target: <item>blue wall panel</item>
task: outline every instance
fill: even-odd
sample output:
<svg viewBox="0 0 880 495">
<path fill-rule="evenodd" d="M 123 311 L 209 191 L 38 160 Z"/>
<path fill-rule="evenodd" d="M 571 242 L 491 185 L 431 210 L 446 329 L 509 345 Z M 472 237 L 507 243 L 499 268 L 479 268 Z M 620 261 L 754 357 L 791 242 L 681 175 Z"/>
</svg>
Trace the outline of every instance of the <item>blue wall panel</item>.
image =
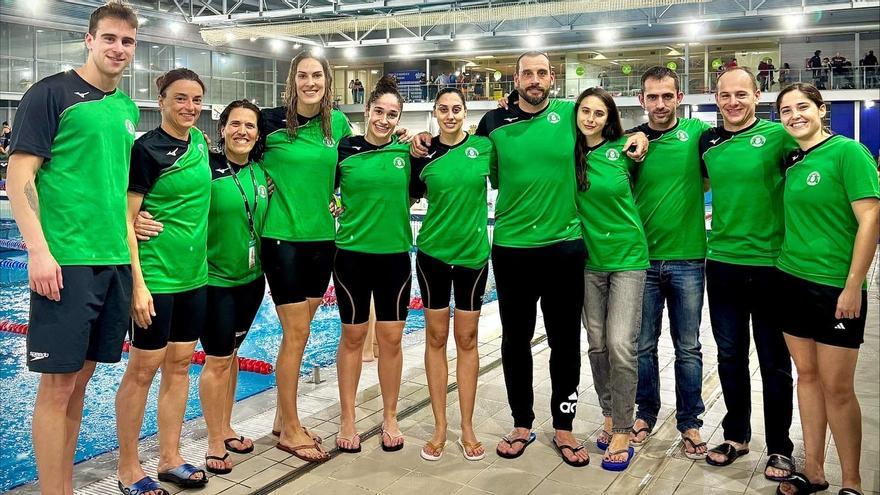
<svg viewBox="0 0 880 495">
<path fill-rule="evenodd" d="M 833 132 L 850 138 L 854 138 L 854 123 L 855 125 L 854 104 L 850 101 L 845 101 L 841 102 L 831 102 L 831 128 Z"/>
<path fill-rule="evenodd" d="M 870 151 L 875 156 L 879 155 L 878 150 L 880 147 L 880 106 L 880 102 L 875 101 L 873 108 L 865 108 L 864 103 L 861 104 L 860 127 L 860 140 Z"/>
</svg>

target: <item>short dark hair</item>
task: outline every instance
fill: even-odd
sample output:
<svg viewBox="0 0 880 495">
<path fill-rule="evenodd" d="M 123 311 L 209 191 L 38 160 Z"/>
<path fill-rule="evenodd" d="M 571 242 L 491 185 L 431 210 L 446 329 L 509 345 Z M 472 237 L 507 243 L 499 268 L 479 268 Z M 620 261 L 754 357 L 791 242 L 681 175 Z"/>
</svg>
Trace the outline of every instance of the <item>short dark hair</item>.
<svg viewBox="0 0 880 495">
<path fill-rule="evenodd" d="M 610 93 L 599 87 L 593 87 L 585 90 L 577 97 L 575 104 L 575 120 L 577 117 L 581 102 L 589 96 L 594 96 L 601 100 L 608 110 L 606 124 L 600 133 L 606 141 L 615 141 L 621 138 L 624 133 L 621 122 L 619 111 Z M 575 155 L 575 167 L 578 189 L 585 192 L 588 188 L 588 183 L 586 161 L 588 147 L 586 137 L 579 130 L 576 134 Z"/>
<path fill-rule="evenodd" d="M 266 139 L 265 132 L 265 121 L 261 111 L 254 103 L 246 99 L 232 101 L 223 111 L 219 117 L 218 128 L 219 138 L 218 145 L 222 153 L 225 151 L 225 141 L 221 131 L 227 123 L 232 110 L 239 108 L 244 108 L 253 111 L 257 117 L 257 129 L 258 137 L 253 148 L 249 154 L 250 161 L 261 161 L 265 150 L 265 143 Z"/>
<path fill-rule="evenodd" d="M 464 96 L 462 92 L 457 88 L 451 87 L 447 87 L 440 90 L 437 94 L 434 103 L 435 110 L 440 97 L 447 94 L 455 94 L 461 99 L 462 105 L 466 110 L 466 105 Z"/>
<path fill-rule="evenodd" d="M 645 88 L 645 82 L 649 79 L 661 80 L 667 77 L 673 79 L 676 92 L 680 91 L 679 78 L 675 71 L 663 66 L 653 66 L 645 71 L 642 75 L 641 80 L 641 91 L 644 92 Z"/>
<path fill-rule="evenodd" d="M 395 96 L 402 110 L 403 104 L 403 99 L 400 93 L 397 78 L 389 73 L 380 78 L 372 92 L 371 92 L 367 101 L 367 108 L 368 108 L 381 97 L 387 94 Z"/>
<path fill-rule="evenodd" d="M 176 81 L 183 80 L 193 81 L 199 84 L 205 93 L 206 88 L 198 74 L 191 70 L 186 68 L 177 68 L 169 71 L 157 78 L 156 82 L 159 96 L 164 97 L 168 87 Z"/>
<path fill-rule="evenodd" d="M 517 58 L 515 67 L 517 75 L 519 73 L 521 60 L 526 57 L 533 57 L 542 56 L 546 58 L 548 62 L 548 68 L 551 64 L 549 55 L 545 52 L 536 50 L 531 50 L 533 51 L 528 51 L 522 54 Z"/>
<path fill-rule="evenodd" d="M 106 18 L 113 18 L 121 20 L 127 23 L 133 28 L 137 29 L 139 25 L 138 17 L 134 10 L 129 6 L 118 0 L 112 0 L 93 11 L 90 15 L 89 20 L 88 33 L 95 37 L 99 21 Z"/>
<path fill-rule="evenodd" d="M 7 121 L 3 121 L 2 124 L 2 126 L 8 126 L 9 124 L 9 122 Z"/>
<path fill-rule="evenodd" d="M 755 91 L 759 90 L 757 82 L 755 75 L 751 69 L 745 66 L 735 66 L 729 68 L 722 72 L 717 75 L 716 80 L 716 91 L 719 82 L 722 77 L 727 74 L 737 71 L 741 71 L 746 73 L 749 77 Z"/>
</svg>

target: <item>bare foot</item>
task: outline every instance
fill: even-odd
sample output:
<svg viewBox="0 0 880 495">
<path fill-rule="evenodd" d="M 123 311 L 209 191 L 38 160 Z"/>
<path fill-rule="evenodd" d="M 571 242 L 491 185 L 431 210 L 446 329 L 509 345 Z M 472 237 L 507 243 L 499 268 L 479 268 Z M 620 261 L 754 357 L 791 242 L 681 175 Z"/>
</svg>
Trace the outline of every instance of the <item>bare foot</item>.
<svg viewBox="0 0 880 495">
<path fill-rule="evenodd" d="M 462 433 L 461 434 L 461 441 L 465 448 L 466 454 L 470 457 L 475 457 L 485 455 L 485 449 L 478 440 L 472 426 L 461 426 Z"/>
<path fill-rule="evenodd" d="M 613 433 L 609 446 L 604 455 L 604 459 L 609 462 L 620 463 L 626 462 L 629 455 L 628 451 L 630 439 L 630 435 L 627 433 Z M 620 452 L 612 455 L 611 452 Z"/>
<path fill-rule="evenodd" d="M 686 455 L 690 458 L 696 459 L 705 458 L 708 448 L 705 442 L 702 441 L 699 428 L 691 428 L 682 433 L 683 447 Z"/>
<path fill-rule="evenodd" d="M 560 448 L 563 446 L 567 446 L 573 449 L 579 447 L 580 443 L 576 438 L 571 431 L 561 430 L 555 430 L 555 439 L 557 444 Z M 585 449 L 581 449 L 575 452 L 568 449 L 560 449 L 563 455 L 570 461 L 578 464 L 582 464 L 589 461 L 589 452 Z"/>
<path fill-rule="evenodd" d="M 632 428 L 629 439 L 631 443 L 636 446 L 643 444 L 647 439 L 650 434 L 651 430 L 650 426 L 643 419 L 637 418 Z"/>
</svg>

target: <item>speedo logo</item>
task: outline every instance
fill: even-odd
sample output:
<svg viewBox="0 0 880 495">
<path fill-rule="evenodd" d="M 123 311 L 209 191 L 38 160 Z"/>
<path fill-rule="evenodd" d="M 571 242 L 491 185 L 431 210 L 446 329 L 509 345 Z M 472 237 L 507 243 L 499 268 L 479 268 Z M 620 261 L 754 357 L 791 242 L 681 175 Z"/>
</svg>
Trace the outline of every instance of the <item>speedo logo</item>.
<svg viewBox="0 0 880 495">
<path fill-rule="evenodd" d="M 578 393 L 576 391 L 567 398 L 568 402 L 560 402 L 560 412 L 567 414 L 575 414 L 576 410 L 578 397 Z"/>
<path fill-rule="evenodd" d="M 49 353 L 41 352 L 36 352 L 32 351 L 30 352 L 29 353 L 30 361 L 35 361 L 47 358 L 49 357 Z"/>
</svg>

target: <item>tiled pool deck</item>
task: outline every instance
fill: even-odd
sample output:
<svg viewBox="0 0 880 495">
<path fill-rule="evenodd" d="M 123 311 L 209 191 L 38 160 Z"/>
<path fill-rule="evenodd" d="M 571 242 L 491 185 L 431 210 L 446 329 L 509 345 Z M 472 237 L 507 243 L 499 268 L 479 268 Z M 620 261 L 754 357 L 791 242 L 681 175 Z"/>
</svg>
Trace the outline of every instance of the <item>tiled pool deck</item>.
<svg viewBox="0 0 880 495">
<path fill-rule="evenodd" d="M 493 450 L 499 437 L 509 431 L 512 425 L 499 361 L 501 332 L 496 303 L 486 306 L 480 324 L 479 351 L 483 372 L 479 379 L 474 420 L 477 435 L 487 448 L 486 459 L 474 463 L 463 459 L 455 443 L 459 418 L 456 391 L 448 395 L 449 438 L 444 456 L 438 463 L 421 460 L 418 451 L 434 430 L 423 364 L 424 344 L 413 341 L 405 348 L 403 382 L 400 394 L 401 427 L 407 438 L 403 451 L 385 454 L 379 447 L 378 429 L 381 423 L 381 402 L 374 363 L 365 363 L 358 398 L 358 428 L 364 440 L 361 454 L 337 454 L 327 463 L 314 467 L 274 448 L 276 440 L 270 434 L 275 408 L 274 389 L 238 403 L 234 414 L 237 431 L 257 439 L 254 454 L 234 455 L 235 467 L 231 474 L 212 477 L 206 488 L 192 492 L 200 495 L 269 494 L 349 495 L 429 493 L 433 495 L 600 494 L 775 494 L 776 484 L 766 481 L 762 474 L 766 459 L 763 433 L 761 383 L 754 354 L 751 359 L 753 411 L 751 453 L 726 468 L 709 467 L 704 461 L 692 461 L 683 456 L 674 416 L 673 350 L 666 320 L 660 346 L 661 394 L 664 404 L 652 439 L 637 454 L 628 470 L 617 474 L 600 469 L 601 454 L 593 442 L 602 420 L 586 356 L 586 334 L 582 334 L 582 375 L 575 434 L 587 442 L 593 463 L 584 469 L 566 466 L 549 444 L 552 434 L 549 411 L 548 351 L 540 317 L 535 342 L 535 391 L 537 443 L 517 460 L 500 459 Z M 856 387 L 863 413 L 862 480 L 866 495 L 880 493 L 880 372 L 877 365 L 880 348 L 880 330 L 877 258 L 871 273 L 868 324 L 856 374 Z M 325 438 L 324 445 L 333 446 L 340 418 L 334 369 L 323 370 L 323 384 L 302 383 L 300 387 L 299 407 L 306 426 Z M 702 435 L 712 446 L 723 440 L 719 425 L 725 409 L 717 376 L 716 349 L 708 322 L 708 309 L 704 306 L 701 334 L 704 362 L 703 396 L 706 406 Z M 76 495 L 111 495 L 117 492 L 115 476 L 115 452 L 76 465 Z M 194 464 L 204 457 L 206 444 L 203 420 L 192 421 L 185 425 L 184 456 Z M 829 436 L 826 472 L 833 494 L 839 489 L 840 473 L 836 452 Z M 142 442 L 142 458 L 148 473 L 154 475 L 157 449 L 153 437 Z M 797 414 L 790 433 L 795 440 L 795 456 L 802 460 L 801 428 Z M 454 342 L 450 339 L 450 381 L 454 381 Z M 33 485 L 11 491 L 16 494 L 39 493 Z"/>
</svg>

